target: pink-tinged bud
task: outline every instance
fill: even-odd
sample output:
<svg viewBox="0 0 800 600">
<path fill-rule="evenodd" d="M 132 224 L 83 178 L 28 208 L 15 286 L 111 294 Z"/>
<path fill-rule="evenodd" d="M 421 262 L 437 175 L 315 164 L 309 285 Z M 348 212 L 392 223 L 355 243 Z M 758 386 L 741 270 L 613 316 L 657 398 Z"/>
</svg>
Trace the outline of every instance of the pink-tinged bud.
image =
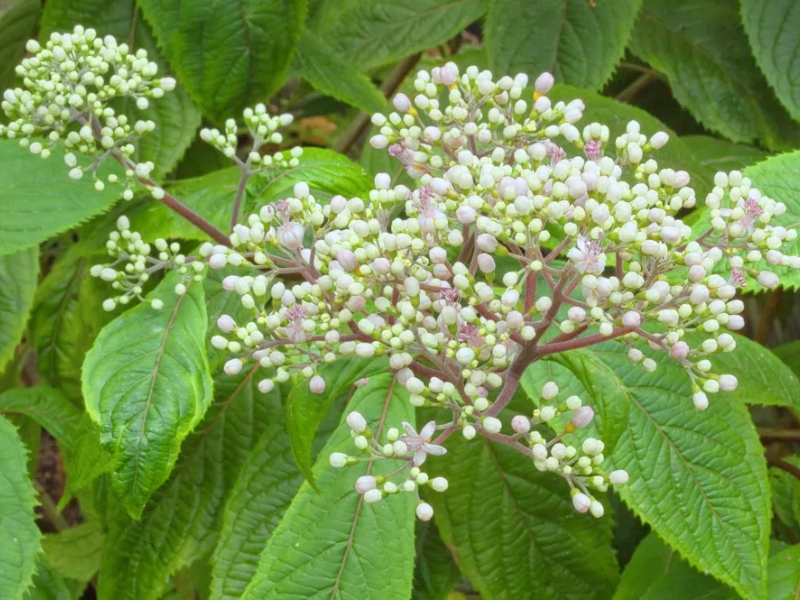
<svg viewBox="0 0 800 600">
<path fill-rule="evenodd" d="M 690 349 L 687 343 L 682 341 L 679 341 L 672 346 L 670 350 L 670 356 L 677 360 L 683 360 L 689 355 Z"/>
<path fill-rule="evenodd" d="M 309 384 L 309 388 L 312 393 L 317 394 L 324 392 L 326 385 L 325 380 L 320 376 L 315 376 L 311 378 Z"/>
<path fill-rule="evenodd" d="M 358 268 L 359 264 L 357 257 L 351 250 L 343 249 L 336 252 L 335 257 L 340 266 L 347 272 L 353 272 Z"/>
<path fill-rule="evenodd" d="M 233 331 L 236 325 L 234 319 L 228 315 L 223 314 L 218 318 L 217 323 L 218 328 L 225 333 L 229 333 Z"/>
<path fill-rule="evenodd" d="M 582 323 L 585 319 L 586 315 L 586 311 L 580 307 L 571 307 L 568 311 L 567 315 L 569 320 L 573 323 L 578 324 Z"/>
<path fill-rule="evenodd" d="M 583 406 L 574 413 L 572 420 L 572 424 L 578 429 L 585 427 L 591 423 L 595 415 L 594 410 L 589 406 Z"/>
<path fill-rule="evenodd" d="M 703 280 L 706 275 L 706 271 L 704 267 L 698 264 L 692 266 L 689 270 L 689 280 L 693 283 L 697 283 Z"/>
<path fill-rule="evenodd" d="M 378 149 L 383 149 L 387 147 L 388 143 L 388 139 L 383 135 L 374 135 L 370 140 L 370 144 L 373 148 Z"/>
<path fill-rule="evenodd" d="M 471 224 L 475 222 L 476 218 L 476 210 L 469 206 L 462 206 L 457 209 L 456 214 L 457 218 L 461 224 Z"/>
<path fill-rule="evenodd" d="M 360 494 L 364 494 L 367 492 L 376 488 L 377 484 L 376 478 L 369 475 L 365 475 L 358 478 L 355 484 L 355 490 Z"/>
<path fill-rule="evenodd" d="M 664 132 L 658 132 L 652 136 L 650 140 L 650 143 L 653 149 L 658 149 L 662 147 L 667 143 L 669 139 L 669 135 Z"/>
<path fill-rule="evenodd" d="M 678 228 L 671 226 L 664 226 L 661 231 L 661 237 L 664 242 L 670 244 L 675 244 L 679 242 L 681 238 L 680 232 Z"/>
<path fill-rule="evenodd" d="M 523 415 L 518 415 L 513 417 L 511 423 L 512 429 L 517 433 L 521 434 L 525 434 L 529 432 L 531 426 L 529 418 Z"/>
<path fill-rule="evenodd" d="M 614 470 L 609 475 L 609 480 L 611 484 L 618 485 L 623 485 L 627 483 L 629 479 L 628 473 L 624 470 Z"/>
<path fill-rule="evenodd" d="M 674 188 L 682 188 L 690 184 L 690 175 L 685 171 L 678 171 L 675 173 L 675 177 L 673 185 Z"/>
<path fill-rule="evenodd" d="M 720 375 L 719 381 L 719 385 L 721 390 L 726 391 L 734 391 L 738 386 L 738 379 L 733 375 L 728 374 Z"/>
<path fill-rule="evenodd" d="M 744 318 L 739 315 L 730 315 L 727 325 L 727 328 L 733 331 L 737 331 L 742 329 L 745 325 Z"/>
<path fill-rule="evenodd" d="M 506 318 L 506 322 L 508 326 L 512 329 L 519 329 L 524 323 L 524 316 L 518 311 L 511 311 Z"/>
<path fill-rule="evenodd" d="M 627 311 L 622 317 L 622 324 L 626 327 L 638 327 L 641 323 L 641 319 L 640 314 L 634 311 Z"/>
<path fill-rule="evenodd" d="M 591 504 L 590 498 L 585 494 L 581 493 L 577 493 L 572 497 L 574 507 L 579 513 L 584 514 L 588 512 L 590 508 Z"/>
<path fill-rule="evenodd" d="M 363 311 L 366 305 L 366 301 L 364 297 L 360 296 L 353 296 L 348 299 L 347 307 L 351 312 L 357 313 Z"/>
<path fill-rule="evenodd" d="M 432 518 L 434 510 L 428 503 L 422 502 L 416 506 L 416 516 L 422 521 L 428 521 Z"/>
<path fill-rule="evenodd" d="M 535 91 L 540 94 L 547 94 L 552 88 L 554 84 L 554 79 L 553 75 L 548 72 L 544 72 L 537 77 L 535 81 Z"/>
<path fill-rule="evenodd" d="M 357 387 L 363 387 L 367 385 L 369 381 L 369 378 L 365 377 L 360 379 L 356 381 L 353 385 Z"/>
<path fill-rule="evenodd" d="M 402 93 L 398 93 L 393 99 L 393 105 L 396 110 L 402 113 L 408 112 L 411 107 L 411 102 L 407 95 Z"/>
<path fill-rule="evenodd" d="M 390 260 L 381 257 L 374 260 L 372 264 L 372 268 L 377 274 L 382 275 L 389 273 L 391 266 Z"/>
<path fill-rule="evenodd" d="M 237 280 L 238 282 L 239 277 L 234 275 L 230 275 L 223 279 L 222 284 L 223 289 L 230 292 L 235 290 L 235 284 Z"/>
<path fill-rule="evenodd" d="M 240 359 L 231 359 L 225 363 L 224 368 L 224 372 L 228 375 L 232 376 L 237 374 L 241 371 L 243 364 Z"/>
<path fill-rule="evenodd" d="M 497 246 L 497 241 L 495 237 L 489 234 L 483 233 L 478 236 L 477 241 L 478 248 L 484 252 L 493 253 Z"/>
<path fill-rule="evenodd" d="M 492 273 L 496 270 L 496 265 L 494 259 L 491 255 L 484 253 L 480 253 L 477 259 L 478 266 L 481 272 L 488 274 L 488 273 Z"/>
<path fill-rule="evenodd" d="M 767 271 L 761 271 L 757 278 L 758 283 L 767 288 L 773 288 L 777 286 L 779 282 L 778 276 L 771 272 Z"/>
<path fill-rule="evenodd" d="M 279 227 L 277 231 L 277 236 L 279 243 L 292 250 L 296 250 L 302 246 L 305 229 L 301 223 L 290 221 Z"/>
<path fill-rule="evenodd" d="M 351 430 L 357 433 L 361 433 L 365 431 L 367 427 L 367 423 L 364 417 L 359 413 L 355 411 L 349 413 L 346 419 L 346 423 Z"/>
</svg>

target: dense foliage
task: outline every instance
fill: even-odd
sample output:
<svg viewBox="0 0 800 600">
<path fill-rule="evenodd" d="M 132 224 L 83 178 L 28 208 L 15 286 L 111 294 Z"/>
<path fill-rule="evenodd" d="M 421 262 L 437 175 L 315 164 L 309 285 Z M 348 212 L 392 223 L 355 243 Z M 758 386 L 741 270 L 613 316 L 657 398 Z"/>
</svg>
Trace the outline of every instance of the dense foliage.
<svg viewBox="0 0 800 600">
<path fill-rule="evenodd" d="M 0 133 L 0 597 L 12 599 L 308 598 L 445 600 L 478 593 L 484 599 L 796 598 L 800 585 L 800 429 L 800 354 L 793 338 L 794 293 L 800 285 L 800 73 L 800 8 L 788 0 L 462 0 L 246 0 L 238 4 L 167 0 L 18 0 L 0 8 L 2 113 Z"/>
</svg>

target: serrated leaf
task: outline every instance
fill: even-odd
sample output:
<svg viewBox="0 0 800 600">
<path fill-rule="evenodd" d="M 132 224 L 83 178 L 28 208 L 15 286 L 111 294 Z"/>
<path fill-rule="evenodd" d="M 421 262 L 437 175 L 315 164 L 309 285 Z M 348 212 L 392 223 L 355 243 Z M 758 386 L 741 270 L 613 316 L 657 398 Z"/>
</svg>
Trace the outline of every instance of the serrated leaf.
<svg viewBox="0 0 800 600">
<path fill-rule="evenodd" d="M 13 86 L 15 77 L 15 67 L 21 60 L 26 52 L 25 47 L 26 43 L 32 36 L 41 16 L 42 6 L 40 0 L 25 0 L 13 6 L 0 20 L 0 89 L 4 90 Z"/>
<path fill-rule="evenodd" d="M 558 80 L 568 84 L 597 90 L 609 79 L 627 44 L 641 0 L 626 0 L 593 4 L 585 0 L 548 0 L 533 3 L 526 0 L 494 0 L 486 18 L 485 42 L 489 55 L 491 68 L 494 73 L 513 76 L 520 71 L 534 77 L 545 71 L 553 73 Z"/>
<path fill-rule="evenodd" d="M 320 92 L 367 112 L 380 112 L 386 110 L 387 102 L 383 95 L 367 76 L 355 70 L 331 49 L 322 38 L 304 29 L 299 43 L 293 65 L 293 70 Z"/>
<path fill-rule="evenodd" d="M 278 388 L 267 396 L 257 390 L 255 376 L 257 369 L 253 368 L 234 377 L 222 375 L 216 381 L 215 405 L 198 429 L 186 442 L 168 483 L 161 487 L 152 498 L 139 521 L 132 521 L 124 514 L 112 518 L 104 547 L 99 578 L 98 597 L 119 600 L 157 600 L 166 590 L 168 577 L 179 569 L 207 555 L 213 548 L 221 525 L 222 509 L 226 496 L 232 488 L 240 470 L 256 443 L 271 423 L 282 418 L 281 396 Z"/>
<path fill-rule="evenodd" d="M 160 47 L 192 98 L 206 116 L 217 122 L 234 117 L 246 106 L 268 99 L 283 84 L 306 14 L 306 0 L 277 0 L 267 3 L 256 0 L 243 0 L 234 10 L 227 2 L 140 0 L 139 4 L 159 43 Z"/>
<path fill-rule="evenodd" d="M 561 479 L 550 473 L 539 472 L 529 459 L 512 448 L 483 439 L 468 442 L 456 434 L 447 442 L 448 454 L 431 461 L 430 476 L 445 476 L 451 485 L 445 493 L 427 495 L 435 510 L 435 519 L 443 538 L 453 550 L 461 570 L 486 600 L 557 600 L 574 598 L 602 600 L 609 597 L 616 583 L 618 570 L 611 545 L 612 518 L 596 519 L 577 513 L 572 505 L 568 488 Z"/>
<path fill-rule="evenodd" d="M 703 135 L 681 136 L 681 139 L 697 158 L 697 164 L 696 169 L 702 169 L 704 176 L 707 180 L 712 181 L 716 173 L 722 171 L 727 173 L 733 170 L 742 170 L 764 159 L 769 155 L 766 151 L 750 146 L 730 142 L 725 140 Z"/>
<path fill-rule="evenodd" d="M 361 167 L 344 156 L 327 149 L 305 148 L 297 167 L 273 170 L 266 174 L 255 177 L 250 181 L 240 218 L 256 208 L 292 194 L 294 185 L 299 182 L 306 182 L 317 201 L 325 200 L 337 194 L 347 197 L 366 197 L 373 186 L 372 180 Z M 240 181 L 241 169 L 232 167 L 195 178 L 176 182 L 168 190 L 182 202 L 200 214 L 223 231 L 230 230 L 233 201 Z M 131 220 L 139 230 L 147 232 L 152 237 L 176 238 L 206 240 L 208 236 L 160 203 L 148 203 L 129 213 Z"/>
<path fill-rule="evenodd" d="M 98 520 L 90 520 L 60 532 L 45 535 L 42 541 L 42 546 L 45 556 L 52 567 L 58 574 L 64 577 L 84 582 L 88 582 L 97 572 L 100 566 L 101 552 L 104 535 Z"/>
<path fill-rule="evenodd" d="M 766 574 L 771 513 L 766 465 L 761 444 L 745 406 L 738 402 L 712 401 L 707 411 L 697 411 L 691 401 L 691 385 L 681 365 L 647 348 L 645 354 L 658 360 L 658 368 L 650 373 L 629 362 L 624 346 L 612 342 L 595 347 L 595 353 L 615 371 L 633 395 L 627 429 L 612 456 L 607 458 L 607 469 L 625 469 L 630 475 L 629 484 L 616 488 L 619 495 L 632 510 L 695 567 L 709 573 L 735 589 L 746 599 L 762 599 L 766 592 Z"/>
<path fill-rule="evenodd" d="M 463 29 L 486 14 L 489 3 L 485 0 L 375 0 L 371 2 L 363 2 L 359 0 L 333 0 L 336 6 L 315 24 L 314 32 L 328 41 L 332 48 L 354 68 L 361 70 L 393 62 L 411 54 L 442 44 L 459 33 Z"/>
<path fill-rule="evenodd" d="M 56 439 L 62 449 L 71 450 L 74 444 L 82 413 L 58 390 L 44 386 L 36 386 L 28 388 L 16 388 L 0 393 L 0 413 L 22 414 L 33 419 Z"/>
<path fill-rule="evenodd" d="M 800 594 L 800 545 L 793 545 L 775 554 L 770 558 L 769 565 L 768 596 L 768 600 L 796 600 Z"/>
<path fill-rule="evenodd" d="M 386 600 L 405 600 L 410 596 L 413 562 L 404 558 L 412 557 L 414 550 L 414 500 L 411 495 L 399 494 L 376 504 L 368 504 L 352 489 L 356 479 L 367 472 L 367 462 L 343 469 L 330 467 L 329 459 L 331 452 L 352 452 L 353 444 L 349 429 L 343 419 L 313 467 L 321 494 L 305 482 L 267 544 L 256 573 L 242 597 L 248 600 L 324 597 L 329 598 L 364 598 L 379 597 Z M 373 376 L 367 386 L 357 389 L 347 410 L 355 410 L 362 414 L 381 440 L 381 426 L 396 426 L 402 421 L 414 422 L 414 413 L 404 389 L 393 385 L 393 375 Z M 382 460 L 373 462 L 372 474 L 388 474 L 401 465 L 395 460 Z"/>
<path fill-rule="evenodd" d="M 6 255 L 35 246 L 40 242 L 73 227 L 106 210 L 119 196 L 119 188 L 108 186 L 101 192 L 96 191 L 89 176 L 77 181 L 70 180 L 61 151 L 55 149 L 51 158 L 43 159 L 30 153 L 13 140 L 0 140 L 0 161 L 3 165 L 0 175 L 0 255 Z M 112 170 L 118 173 L 122 170 L 106 161 L 100 171 L 106 175 Z"/>
<path fill-rule="evenodd" d="M 742 21 L 756 60 L 767 80 L 783 105 L 795 119 L 800 119 L 800 85 L 794 76 L 800 68 L 798 57 L 800 46 L 796 32 L 800 26 L 800 6 L 791 0 L 772 0 L 765 2 L 758 0 L 742 0 Z"/>
<path fill-rule="evenodd" d="M 708 129 L 718 132 L 734 142 L 760 142 L 770 148 L 785 149 L 796 147 L 800 141 L 800 129 L 776 100 L 752 57 L 739 19 L 738 2 L 731 0 L 708 2 L 701 0 L 688 0 L 677 4 L 668 0 L 645 0 L 634 29 L 630 47 L 633 52 L 667 77 L 674 97 Z"/>
<path fill-rule="evenodd" d="M 738 378 L 739 384 L 734 392 L 724 392 L 719 398 L 724 402 L 738 401 L 750 404 L 788 406 L 800 410 L 800 382 L 792 370 L 767 348 L 741 335 L 733 334 L 737 346 L 733 351 L 718 353 L 708 357 L 717 373 L 730 373 Z M 699 346 L 704 338 L 702 334 L 689 334 L 683 339 L 693 347 Z"/>
<path fill-rule="evenodd" d="M 15 349 L 20 342 L 29 316 L 37 283 L 39 271 L 39 255 L 38 248 L 34 247 L 11 254 L 0 256 L 0 373 L 4 369 L 9 360 L 13 357 Z"/>
<path fill-rule="evenodd" d="M 147 299 L 161 299 L 164 308 L 156 310 L 144 303 L 118 317 L 102 330 L 84 362 L 82 380 L 87 412 L 100 427 L 103 443 L 112 445 L 120 460 L 112 476 L 112 485 L 133 518 L 138 518 L 151 495 L 167 478 L 176 460 L 182 441 L 202 418 L 211 400 L 212 384 L 205 344 L 207 316 L 202 284 L 189 283 L 185 294 L 178 296 L 173 290 L 182 277 L 174 272 L 169 274 Z"/>
<path fill-rule="evenodd" d="M 416 557 L 413 587 L 412 600 L 446 600 L 460 578 L 460 573 L 451 553 L 442 540 L 437 527 L 432 521 L 426 522 L 419 521 L 416 525 Z"/>
<path fill-rule="evenodd" d="M 53 568 L 44 556 L 40 555 L 36 561 L 36 571 L 33 578 L 32 587 L 23 595 L 23 600 L 73 600 L 76 596 L 64 580 Z"/>
<path fill-rule="evenodd" d="M 30 585 L 35 568 L 35 560 L 41 549 L 40 542 L 41 534 L 35 522 L 34 508 L 35 502 L 35 492 L 27 473 L 26 461 L 27 453 L 13 425 L 0 415 L 0 471 L 3 477 L 3 484 L 0 488 L 0 574 L 0 597 L 14 600 L 21 598 Z"/>
<path fill-rule="evenodd" d="M 549 359 L 568 368 L 585 389 L 591 400 L 590 405 L 595 409 L 598 422 L 597 426 L 606 448 L 605 453 L 610 455 L 627 426 L 631 398 L 629 392 L 614 372 L 589 350 L 579 350 L 552 355 Z"/>
<path fill-rule="evenodd" d="M 211 599 L 233 600 L 240 597 L 256 570 L 261 552 L 274 531 L 303 481 L 303 477 L 298 470 L 291 455 L 291 445 L 283 423 L 276 423 L 265 432 L 243 466 L 226 504 L 218 542 L 212 558 L 213 565 L 211 591 Z"/>
<path fill-rule="evenodd" d="M 292 454 L 300 471 L 312 487 L 317 489 L 312 468 L 312 444 L 317 430 L 325 415 L 337 397 L 344 392 L 358 380 L 388 371 L 388 361 L 384 359 L 364 359 L 353 356 L 340 359 L 332 363 L 320 367 L 319 374 L 327 382 L 324 395 L 312 393 L 309 389 L 308 381 L 304 379 L 298 381 L 290 393 L 286 407 L 287 417 L 287 426 L 291 442 Z"/>
<path fill-rule="evenodd" d="M 700 573 L 692 567 L 652 532 L 640 543 L 622 574 L 619 586 L 612 600 L 731 600 L 734 592 L 709 575 Z"/>
<path fill-rule="evenodd" d="M 131 45 L 134 50 L 145 49 L 148 53 L 148 59 L 158 64 L 160 74 L 167 74 L 169 70 L 166 62 L 159 54 L 149 28 L 140 15 L 134 0 L 117 0 L 110 2 L 103 0 L 49 0 L 45 5 L 39 39 L 46 40 L 53 31 L 71 31 L 76 24 L 95 28 L 101 36 L 110 35 Z M 124 100 L 122 109 L 130 118 L 153 120 L 157 129 L 141 138 L 137 145 L 135 158 L 137 162 L 152 161 L 155 165 L 153 176 L 158 180 L 171 171 L 182 157 L 194 138 L 201 121 L 201 114 L 181 85 L 167 93 L 160 99 L 150 99 L 150 106 L 144 111 L 137 109 L 132 101 Z"/>
</svg>

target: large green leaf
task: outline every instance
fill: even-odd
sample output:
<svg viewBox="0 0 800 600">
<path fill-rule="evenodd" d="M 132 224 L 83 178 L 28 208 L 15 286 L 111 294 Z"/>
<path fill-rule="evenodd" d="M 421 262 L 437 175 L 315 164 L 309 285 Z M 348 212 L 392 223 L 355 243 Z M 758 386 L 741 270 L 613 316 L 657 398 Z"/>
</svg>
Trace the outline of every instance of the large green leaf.
<svg viewBox="0 0 800 600">
<path fill-rule="evenodd" d="M 152 28 L 161 48 L 192 98 L 207 117 L 220 123 L 249 104 L 266 100 L 282 85 L 304 22 L 306 11 L 306 0 L 274 0 L 270 2 L 244 0 L 234 7 L 227 1 L 213 0 L 140 0 L 139 5 Z"/>
<path fill-rule="evenodd" d="M 38 248 L 33 247 L 8 255 L 0 255 L 0 373 L 4 368 L 6 364 L 12 357 L 17 346 L 21 340 L 30 312 L 37 283 L 39 271 L 39 257 Z"/>
<path fill-rule="evenodd" d="M 589 350 L 582 350 L 553 355 L 550 359 L 568 368 L 589 394 L 590 404 L 596 411 L 599 432 L 606 448 L 605 453 L 610 455 L 627 426 L 628 415 L 630 408 L 630 393 L 614 372 Z"/>
<path fill-rule="evenodd" d="M 22 414 L 33 419 L 56 439 L 63 450 L 69 450 L 73 447 L 81 418 L 81 414 L 75 406 L 58 390 L 44 386 L 35 386 L 28 388 L 16 388 L 0 393 L 0 413 Z"/>
<path fill-rule="evenodd" d="M 361 70 L 395 61 L 408 55 L 442 44 L 466 27 L 486 14 L 489 4 L 488 0 L 375 0 L 368 2 L 357 0 L 327 0 L 332 7 L 325 15 L 325 19 L 318 19 L 314 27 L 315 33 L 328 41 L 332 48 L 355 68 Z"/>
<path fill-rule="evenodd" d="M 340 194 L 348 198 L 357 196 L 365 198 L 374 185 L 363 168 L 346 157 L 327 149 L 305 148 L 297 167 L 274 170 L 265 175 L 257 176 L 250 181 L 241 216 L 242 221 L 247 210 L 253 210 L 262 205 L 293 194 L 293 186 L 299 182 L 306 182 L 315 198 L 322 200 Z M 168 189 L 172 194 L 223 231 L 229 230 L 233 203 L 241 176 L 241 169 L 233 167 L 186 180 L 176 182 Z M 161 204 L 150 202 L 142 205 L 129 213 L 134 226 L 151 237 L 179 238 L 203 240 L 207 239 L 204 233 Z"/>
<path fill-rule="evenodd" d="M 624 571 L 613 600 L 731 600 L 733 593 L 731 589 L 723 585 L 708 574 L 702 574 L 693 568 L 655 534 L 651 533 L 640 543 Z"/>
<path fill-rule="evenodd" d="M 298 470 L 291 455 L 291 445 L 283 423 L 275 423 L 265 432 L 242 467 L 239 477 L 234 485 L 225 508 L 218 542 L 212 560 L 213 565 L 211 591 L 211 598 L 232 600 L 240 597 L 257 568 L 259 557 L 267 541 L 274 531 L 303 481 L 303 477 Z"/>
<path fill-rule="evenodd" d="M 94 28 L 102 35 L 113 35 L 121 42 L 132 44 L 134 50 L 143 49 L 148 52 L 148 58 L 158 64 L 160 73 L 168 72 L 167 63 L 159 54 L 149 29 L 142 19 L 134 0 L 49 0 L 45 5 L 40 32 L 40 39 L 47 39 L 53 31 L 71 30 L 77 24 Z M 133 102 L 124 102 L 123 109 L 129 115 L 151 120 L 156 124 L 156 130 L 141 138 L 138 144 L 136 158 L 138 162 L 151 161 L 155 164 L 154 175 L 158 179 L 173 169 L 192 141 L 201 121 L 201 114 L 181 85 L 180 86 L 160 99 L 151 100 L 148 109 L 141 111 L 135 108 Z"/>
<path fill-rule="evenodd" d="M 796 33 L 800 26 L 800 6 L 792 0 L 742 0 L 742 20 L 757 62 L 781 102 L 795 119 L 800 119 L 800 82 L 795 76 L 800 68 L 800 41 Z"/>
<path fill-rule="evenodd" d="M 768 596 L 768 600 L 796 600 L 800 595 L 800 545 L 793 545 L 775 554 L 770 558 L 769 565 Z"/>
<path fill-rule="evenodd" d="M 31 587 L 23 597 L 23 600 L 74 600 L 82 595 L 82 591 L 76 585 L 70 586 L 55 570 L 45 557 L 41 555 L 36 559 L 36 571 L 33 578 L 33 582 Z"/>
<path fill-rule="evenodd" d="M 24 0 L 11 8 L 0 20 L 0 89 L 4 90 L 13 86 L 16 75 L 15 68 L 24 56 L 26 43 L 33 35 L 41 15 L 42 7 L 40 0 Z"/>
<path fill-rule="evenodd" d="M 256 574 L 241 598 L 249 600 L 304 598 L 381 598 L 385 600 L 405 600 L 409 597 L 412 583 L 414 543 L 414 498 L 409 494 L 399 494 L 376 504 L 368 504 L 352 489 L 356 478 L 367 473 L 367 462 L 343 469 L 330 467 L 329 458 L 332 452 L 352 453 L 354 448 L 349 428 L 343 420 L 321 453 L 313 471 L 321 493 L 314 490 L 309 483 L 304 483 L 264 550 Z M 359 411 L 380 437 L 381 425 L 398 426 L 402 420 L 414 423 L 414 413 L 404 389 L 393 385 L 393 375 L 374 376 L 367 385 L 357 390 L 347 410 Z M 373 474 L 388 474 L 400 466 L 397 461 L 383 460 L 374 463 Z"/>
<path fill-rule="evenodd" d="M 367 76 L 355 70 L 329 47 L 323 38 L 305 30 L 302 34 L 293 65 L 293 69 L 316 89 L 325 94 L 356 107 L 366 112 L 383 112 L 387 107 L 386 99 Z"/>
<path fill-rule="evenodd" d="M 800 377 L 800 341 L 795 341 L 776 347 L 771 351 L 779 358 L 794 372 L 796 376 Z"/>
<path fill-rule="evenodd" d="M 35 521 L 34 509 L 35 495 L 33 487 L 27 473 L 26 463 L 27 453 L 13 425 L 0 415 L 0 470 L 3 482 L 0 491 L 0 574 L 0 597 L 15 600 L 20 599 L 30 584 L 35 568 L 35 560 L 40 551 L 40 541 L 41 535 Z"/>
<path fill-rule="evenodd" d="M 412 600 L 446 600 L 460 578 L 460 573 L 451 553 L 442 540 L 438 530 L 433 521 L 425 522 L 419 521 L 416 527 L 416 558 Z"/>
<path fill-rule="evenodd" d="M 580 87 L 599 89 L 609 79 L 627 44 L 641 0 L 626 0 L 592 3 L 585 0 L 548 0 L 537 2 L 525 0 L 494 0 L 486 21 L 485 40 L 492 70 L 499 76 L 524 72 L 534 77 L 545 71 L 552 72 L 559 81 Z"/>
<path fill-rule="evenodd" d="M 706 411 L 697 411 L 692 404 L 690 382 L 682 367 L 661 353 L 645 350 L 660 363 L 655 371 L 649 373 L 629 362 L 625 346 L 611 342 L 595 348 L 595 353 L 618 374 L 632 395 L 628 426 L 613 455 L 607 459 L 610 468 L 628 470 L 630 482 L 616 490 L 627 505 L 694 566 L 711 574 L 734 588 L 747 599 L 761 599 L 766 591 L 766 574 L 771 513 L 766 465 L 761 444 L 745 405 L 736 401 L 713 401 Z"/>
<path fill-rule="evenodd" d="M 735 0 L 721 0 L 710 2 L 703 0 L 688 0 L 678 3 L 667 0 L 645 0 L 631 40 L 632 51 L 668 77 L 673 95 L 706 127 L 736 142 L 759 141 L 770 148 L 785 149 L 797 146 L 800 141 L 800 129 L 777 101 L 751 55 L 739 18 L 739 3 Z"/>
<path fill-rule="evenodd" d="M 716 173 L 722 171 L 727 173 L 733 170 L 742 170 L 766 158 L 768 153 L 760 149 L 704 135 L 681 136 L 681 139 L 697 158 L 697 164 L 694 168 L 703 170 L 705 178 L 712 182 Z"/>
<path fill-rule="evenodd" d="M 42 545 L 45 555 L 55 571 L 62 576 L 79 581 L 88 582 L 97 572 L 100 565 L 102 545 L 104 536 L 98 520 L 90 520 L 55 534 L 47 534 L 42 541 Z"/>
<path fill-rule="evenodd" d="M 165 591 L 168 577 L 180 568 L 208 555 L 215 545 L 215 537 L 222 524 L 222 509 L 226 496 L 233 487 L 241 468 L 270 424 L 282 418 L 281 396 L 278 388 L 269 395 L 261 394 L 257 389 L 256 367 L 233 377 L 220 375 L 216 383 L 215 403 L 199 428 L 186 442 L 168 483 L 159 489 L 149 503 L 140 521 L 132 521 L 124 513 L 112 518 L 104 547 L 99 578 L 99 597 L 117 600 L 156 600 Z"/>
<path fill-rule="evenodd" d="M 292 390 L 286 406 L 288 431 L 290 436 L 292 453 L 301 473 L 312 486 L 316 488 L 315 476 L 312 467 L 312 444 L 317 430 L 324 417 L 337 397 L 344 392 L 358 380 L 388 371 L 388 361 L 384 359 L 363 359 L 353 356 L 340 359 L 331 364 L 323 365 L 318 372 L 327 381 L 324 395 L 311 393 L 307 379 L 300 379 Z"/>
<path fill-rule="evenodd" d="M 120 459 L 112 476 L 112 484 L 132 516 L 138 518 L 150 496 L 167 478 L 176 460 L 182 441 L 202 418 L 211 400 L 212 385 L 205 339 L 207 316 L 202 284 L 190 283 L 185 294 L 178 296 L 173 290 L 182 277 L 171 272 L 149 297 L 163 301 L 162 310 L 155 310 L 147 304 L 141 304 L 113 321 L 102 330 L 84 363 L 82 377 L 84 397 L 88 413 L 101 426 L 103 443 L 112 445 Z"/>
<path fill-rule="evenodd" d="M 610 596 L 617 580 L 618 569 L 611 545 L 613 520 L 609 516 L 599 519 L 577 513 L 572 505 L 568 487 L 562 479 L 550 473 L 539 472 L 527 458 L 512 448 L 483 439 L 467 442 L 459 434 L 447 440 L 448 454 L 431 460 L 430 475 L 446 476 L 451 486 L 444 494 L 428 494 L 435 511 L 435 518 L 443 538 L 453 550 L 461 570 L 486 600 L 519 600 L 604 599 Z"/>
<path fill-rule="evenodd" d="M 0 256 L 32 247 L 54 235 L 73 227 L 108 208 L 120 196 L 120 188 L 109 184 L 102 193 L 95 190 L 90 177 L 86 177 L 77 182 L 70 179 L 60 151 L 54 151 L 50 158 L 44 159 L 34 155 L 11 140 L 0 140 L 0 163 L 4 166 L 0 173 Z M 107 160 L 100 172 L 112 167 Z"/>
</svg>

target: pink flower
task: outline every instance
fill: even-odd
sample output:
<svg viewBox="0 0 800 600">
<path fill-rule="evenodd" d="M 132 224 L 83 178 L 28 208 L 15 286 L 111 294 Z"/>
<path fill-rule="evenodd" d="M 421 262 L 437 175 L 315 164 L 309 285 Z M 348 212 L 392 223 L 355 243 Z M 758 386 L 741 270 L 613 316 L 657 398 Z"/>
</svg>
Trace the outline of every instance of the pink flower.
<svg viewBox="0 0 800 600">
<path fill-rule="evenodd" d="M 593 162 L 598 163 L 603 156 L 602 147 L 602 143 L 598 140 L 591 140 L 585 144 L 584 148 L 584 152 L 587 158 Z"/>
<path fill-rule="evenodd" d="M 418 434 L 414 428 L 410 423 L 406 422 L 402 423 L 404 429 L 407 433 L 400 439 L 407 444 L 409 451 L 414 453 L 413 460 L 413 465 L 418 466 L 424 463 L 428 454 L 436 456 L 442 455 L 446 453 L 446 448 L 429 443 L 436 429 L 436 421 L 429 421 Z"/>
</svg>

